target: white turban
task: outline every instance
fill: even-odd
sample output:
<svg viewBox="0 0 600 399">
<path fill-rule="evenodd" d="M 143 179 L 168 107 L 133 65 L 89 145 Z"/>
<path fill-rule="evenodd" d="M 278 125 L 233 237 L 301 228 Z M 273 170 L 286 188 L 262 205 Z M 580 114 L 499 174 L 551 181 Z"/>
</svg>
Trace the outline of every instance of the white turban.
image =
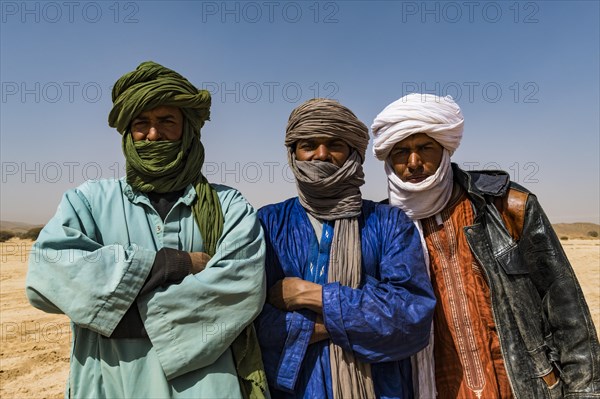
<svg viewBox="0 0 600 399">
<path fill-rule="evenodd" d="M 441 97 L 430 94 L 413 93 L 403 97 L 387 106 L 375 119 L 372 125 L 372 130 L 374 137 L 373 153 L 379 159 L 384 161 L 385 170 L 388 176 L 388 194 L 391 205 L 398 206 L 413 220 L 422 219 L 439 213 L 446 205 L 451 195 L 453 176 L 450 157 L 459 146 L 462 136 L 464 121 L 460 108 L 450 96 Z M 443 153 L 441 162 L 435 174 L 418 183 L 404 182 L 395 173 L 389 154 L 393 147 L 399 142 L 416 133 L 424 133 L 431 137 L 443 147 Z"/>
<path fill-rule="evenodd" d="M 451 156 L 458 147 L 462 137 L 464 121 L 460 108 L 453 100 L 451 96 L 441 97 L 430 94 L 411 93 L 388 105 L 375 119 L 371 127 L 374 138 L 373 153 L 380 160 L 385 160 L 395 144 L 416 133 L 425 133 L 449 151 Z"/>
</svg>

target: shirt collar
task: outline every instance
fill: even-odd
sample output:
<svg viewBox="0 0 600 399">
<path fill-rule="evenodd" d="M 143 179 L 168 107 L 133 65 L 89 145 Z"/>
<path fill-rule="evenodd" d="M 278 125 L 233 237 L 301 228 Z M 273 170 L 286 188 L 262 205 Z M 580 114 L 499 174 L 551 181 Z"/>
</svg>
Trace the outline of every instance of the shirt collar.
<svg viewBox="0 0 600 399">
<path fill-rule="evenodd" d="M 123 191 L 124 195 L 134 204 L 138 203 L 142 203 L 150 205 L 149 199 L 145 193 L 134 189 L 128 182 L 127 184 L 125 177 L 122 178 Z M 196 191 L 193 185 L 189 184 L 184 190 L 182 197 L 175 203 L 183 202 L 185 205 L 190 206 L 196 198 Z"/>
</svg>

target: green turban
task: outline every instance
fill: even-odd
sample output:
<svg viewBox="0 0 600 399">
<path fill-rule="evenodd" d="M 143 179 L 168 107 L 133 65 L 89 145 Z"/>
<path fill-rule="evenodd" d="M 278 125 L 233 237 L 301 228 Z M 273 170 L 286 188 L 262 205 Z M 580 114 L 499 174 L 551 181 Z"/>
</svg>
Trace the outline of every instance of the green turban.
<svg viewBox="0 0 600 399">
<path fill-rule="evenodd" d="M 112 93 L 113 108 L 109 115 L 109 126 L 116 128 L 122 135 L 128 130 L 132 119 L 144 111 L 152 109 L 158 106 L 174 106 L 180 108 L 191 125 L 193 133 L 199 133 L 205 121 L 209 120 L 211 100 L 210 93 L 205 90 L 199 90 L 185 78 L 176 72 L 151 61 L 147 61 L 139 65 L 135 70 L 124 75 L 115 83 Z"/>
</svg>

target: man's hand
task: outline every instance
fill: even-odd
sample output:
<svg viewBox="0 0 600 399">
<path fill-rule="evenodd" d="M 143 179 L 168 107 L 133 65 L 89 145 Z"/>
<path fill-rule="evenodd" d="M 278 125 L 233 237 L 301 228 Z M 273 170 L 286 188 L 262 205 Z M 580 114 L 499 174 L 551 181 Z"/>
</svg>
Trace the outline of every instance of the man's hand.
<svg viewBox="0 0 600 399">
<path fill-rule="evenodd" d="M 313 332 L 308 344 L 312 344 L 324 340 L 329 339 L 329 335 L 328 332 L 325 327 L 323 319 L 321 315 L 318 315 L 315 321 Z"/>
<path fill-rule="evenodd" d="M 204 270 L 208 262 L 211 258 L 209 255 L 203 252 L 188 252 L 191 259 L 192 265 L 190 271 L 191 274 L 195 274 L 200 272 Z"/>
<path fill-rule="evenodd" d="M 287 277 L 274 284 L 269 291 L 268 302 L 277 308 L 286 311 L 293 311 L 302 308 L 306 308 L 320 314 L 322 313 L 322 289 L 321 285 L 310 282 L 294 277 Z"/>
</svg>

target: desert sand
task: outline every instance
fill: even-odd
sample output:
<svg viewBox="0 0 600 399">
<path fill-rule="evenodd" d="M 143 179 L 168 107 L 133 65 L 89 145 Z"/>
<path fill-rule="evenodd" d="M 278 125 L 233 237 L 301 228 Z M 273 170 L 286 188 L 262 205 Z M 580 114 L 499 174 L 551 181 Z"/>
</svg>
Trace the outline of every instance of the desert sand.
<svg viewBox="0 0 600 399">
<path fill-rule="evenodd" d="M 59 398 L 64 396 L 65 383 L 68 376 L 70 329 L 68 319 L 63 315 L 54 315 L 43 313 L 30 306 L 25 295 L 24 288 L 28 256 L 32 242 L 13 239 L 0 245 L 0 323 L 2 327 L 0 333 L 0 398 Z M 600 240 L 587 240 L 572 239 L 561 242 L 578 277 L 592 314 L 596 329 L 600 333 Z"/>
</svg>

